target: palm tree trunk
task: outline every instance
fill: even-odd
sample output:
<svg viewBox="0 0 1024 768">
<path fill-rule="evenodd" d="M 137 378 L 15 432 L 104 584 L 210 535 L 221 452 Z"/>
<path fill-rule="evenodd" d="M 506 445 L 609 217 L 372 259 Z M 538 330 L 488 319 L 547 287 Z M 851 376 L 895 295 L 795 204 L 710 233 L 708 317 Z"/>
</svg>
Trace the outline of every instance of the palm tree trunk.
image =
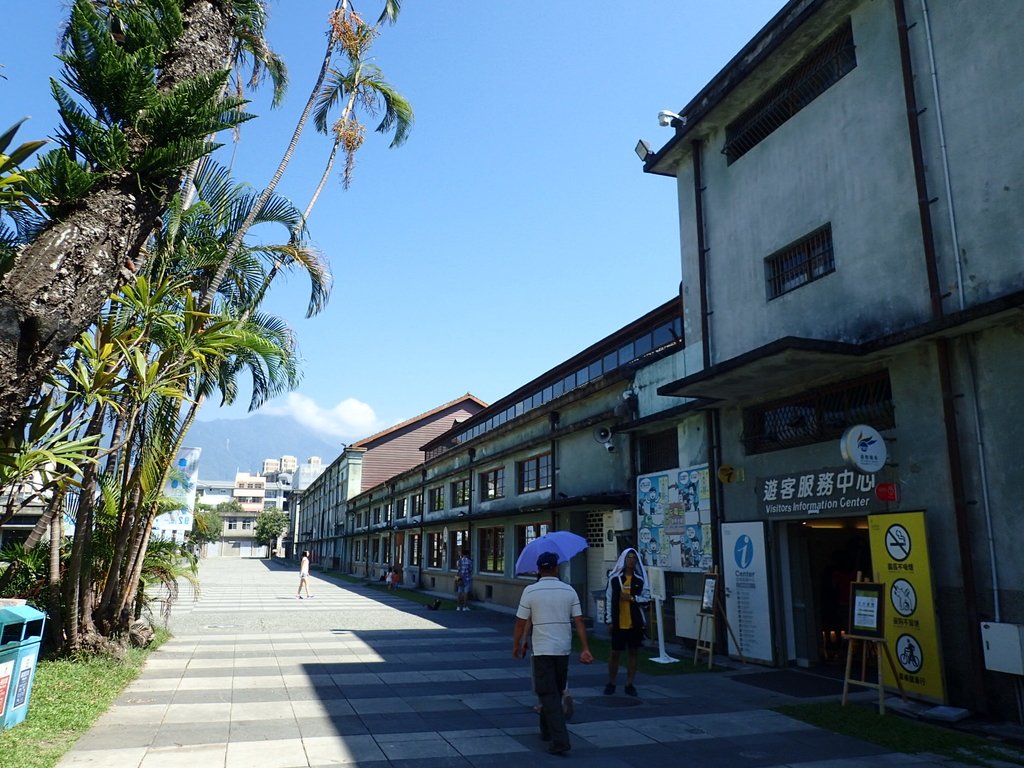
<svg viewBox="0 0 1024 768">
<path fill-rule="evenodd" d="M 333 36 L 329 32 L 327 46 L 319 74 L 305 106 L 299 118 L 288 145 L 270 181 L 263 190 L 229 245 L 215 274 L 205 291 L 199 304 L 200 311 L 209 308 L 228 270 L 246 235 L 264 206 L 271 196 L 289 164 L 302 133 L 306 122 L 315 104 L 317 96 L 329 69 L 335 44 Z M 347 10 L 348 0 L 338 0 L 334 10 Z"/>
<path fill-rule="evenodd" d="M 339 145 L 339 140 L 334 141 L 328 160 L 320 180 L 310 200 L 304 213 L 304 219 L 307 220 L 321 193 L 332 170 L 336 157 Z"/>
<path fill-rule="evenodd" d="M 62 606 L 60 597 L 61 591 L 60 552 L 63 533 L 63 523 L 61 514 L 52 515 L 52 521 L 50 527 L 50 553 L 49 580 L 50 586 L 48 603 L 49 621 L 48 626 L 52 647 L 60 649 L 63 645 L 63 635 Z"/>
<path fill-rule="evenodd" d="M 79 624 L 83 582 L 88 579 L 91 572 L 90 562 L 94 498 L 96 483 L 96 466 L 88 463 L 83 469 L 78 511 L 76 515 L 75 530 L 66 576 L 63 585 L 64 604 L 66 608 L 64 631 L 67 645 L 72 651 L 78 649 L 80 640 Z M 105 410 L 104 405 L 98 405 L 86 430 L 86 435 L 99 434 L 102 428 Z"/>
</svg>

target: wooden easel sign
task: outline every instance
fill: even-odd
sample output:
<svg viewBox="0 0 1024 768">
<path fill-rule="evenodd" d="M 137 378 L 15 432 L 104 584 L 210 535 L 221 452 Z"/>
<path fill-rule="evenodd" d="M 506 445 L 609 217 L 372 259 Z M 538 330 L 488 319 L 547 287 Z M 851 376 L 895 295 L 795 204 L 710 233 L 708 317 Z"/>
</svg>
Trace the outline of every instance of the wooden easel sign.
<svg viewBox="0 0 1024 768">
<path fill-rule="evenodd" d="M 884 585 L 880 583 L 868 582 L 851 582 L 851 589 L 849 628 L 848 635 L 860 638 L 879 639 L 884 637 L 883 614 L 884 600 L 883 602 Z"/>
<path fill-rule="evenodd" d="M 711 570 L 704 575 L 701 604 L 699 614 L 714 615 L 717 603 L 718 576 L 715 570 Z"/>
<path fill-rule="evenodd" d="M 846 704 L 850 684 L 878 690 L 879 714 L 884 714 L 884 688 L 882 680 L 882 665 L 883 655 L 893 672 L 902 698 L 906 699 L 891 653 L 885 640 L 884 613 L 884 603 L 885 585 L 881 583 L 858 581 L 850 583 L 850 602 L 849 631 L 844 635 L 848 645 L 842 699 L 842 705 Z M 873 651 L 877 667 L 877 682 L 867 682 L 867 664 L 869 651 Z M 861 670 L 859 679 L 850 678 L 858 644 L 861 651 Z"/>
</svg>

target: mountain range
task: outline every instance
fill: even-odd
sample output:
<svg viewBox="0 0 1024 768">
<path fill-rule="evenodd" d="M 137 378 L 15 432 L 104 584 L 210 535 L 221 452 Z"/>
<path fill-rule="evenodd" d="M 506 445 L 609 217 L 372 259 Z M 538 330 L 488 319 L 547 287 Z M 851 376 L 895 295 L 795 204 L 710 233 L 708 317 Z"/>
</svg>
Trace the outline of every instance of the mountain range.
<svg viewBox="0 0 1024 768">
<path fill-rule="evenodd" d="M 233 480 L 237 471 L 255 473 L 262 469 L 263 460 L 267 458 L 279 458 L 283 455 L 295 456 L 301 465 L 311 456 L 319 456 L 325 465 L 331 463 L 341 452 L 341 442 L 330 442 L 287 416 L 273 416 L 257 414 L 243 419 L 223 419 L 195 422 L 187 434 L 184 446 L 202 448 L 199 463 L 199 476 L 201 480 Z"/>
</svg>

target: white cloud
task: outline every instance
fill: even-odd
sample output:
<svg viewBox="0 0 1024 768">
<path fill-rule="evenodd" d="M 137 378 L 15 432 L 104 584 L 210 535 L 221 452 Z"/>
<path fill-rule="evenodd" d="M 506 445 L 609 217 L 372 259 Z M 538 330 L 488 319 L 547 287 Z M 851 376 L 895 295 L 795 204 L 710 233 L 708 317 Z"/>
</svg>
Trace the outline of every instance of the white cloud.
<svg viewBox="0 0 1024 768">
<path fill-rule="evenodd" d="M 353 441 L 366 437 L 379 431 L 383 428 L 371 406 L 353 398 L 348 398 L 329 408 L 324 408 L 307 396 L 294 392 L 288 394 L 283 400 L 265 406 L 261 409 L 261 413 L 289 416 L 304 426 L 323 435 L 341 438 L 346 441 Z"/>
</svg>

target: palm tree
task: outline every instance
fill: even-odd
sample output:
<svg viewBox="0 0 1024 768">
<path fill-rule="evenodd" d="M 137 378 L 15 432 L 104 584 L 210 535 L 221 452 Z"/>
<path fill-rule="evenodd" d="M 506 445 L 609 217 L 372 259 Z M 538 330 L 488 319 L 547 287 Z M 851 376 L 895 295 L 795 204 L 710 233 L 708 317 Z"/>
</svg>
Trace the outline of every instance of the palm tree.
<svg viewBox="0 0 1024 768">
<path fill-rule="evenodd" d="M 379 25 L 369 26 L 354 12 L 333 20 L 334 34 L 347 57 L 348 67 L 344 72 L 331 68 L 317 97 L 314 121 L 317 130 L 324 134 L 333 133 L 334 140 L 325 169 L 304 214 L 308 218 L 332 170 L 339 147 L 344 152 L 346 160 L 342 183 L 347 190 L 351 182 L 356 152 L 362 146 L 366 128 L 355 116 L 357 105 L 361 105 L 370 115 L 382 114 L 382 119 L 375 130 L 380 133 L 394 132 L 390 148 L 401 146 L 407 138 L 414 119 L 412 107 L 407 100 L 385 81 L 381 69 L 368 61 L 367 55 L 379 32 Z M 346 99 L 340 118 L 328 129 L 328 114 L 341 98 Z"/>
<path fill-rule="evenodd" d="M 254 207 L 252 216 L 253 220 L 265 202 L 272 195 L 290 162 L 309 116 L 315 105 L 328 72 L 335 52 L 339 45 L 338 28 L 338 21 L 346 18 L 350 8 L 349 0 L 337 0 L 334 9 L 330 15 L 326 49 L 319 73 L 305 105 L 299 117 L 285 151 L 274 173 Z M 230 260 L 233 259 L 253 221 L 245 221 L 240 228 L 236 236 L 227 249 L 225 259 L 211 281 L 204 294 L 200 306 L 205 307 L 211 304 L 228 269 Z M 378 19 L 378 25 L 387 22 L 393 25 L 397 20 L 401 6 L 400 0 L 385 0 L 382 11 Z"/>
</svg>

